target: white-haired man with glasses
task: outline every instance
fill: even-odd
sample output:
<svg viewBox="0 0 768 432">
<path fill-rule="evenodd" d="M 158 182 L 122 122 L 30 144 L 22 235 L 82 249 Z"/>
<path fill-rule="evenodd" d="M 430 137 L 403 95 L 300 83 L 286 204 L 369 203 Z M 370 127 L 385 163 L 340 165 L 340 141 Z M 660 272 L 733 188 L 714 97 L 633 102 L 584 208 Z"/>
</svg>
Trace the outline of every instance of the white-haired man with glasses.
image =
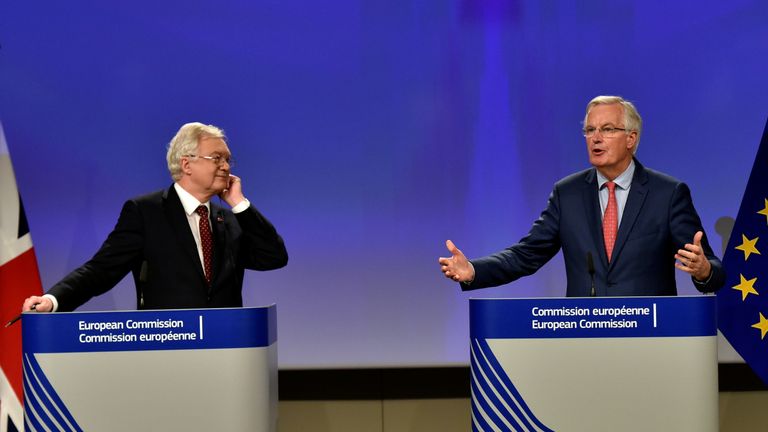
<svg viewBox="0 0 768 432">
<path fill-rule="evenodd" d="M 187 123 L 181 127 L 170 143 L 167 154 L 168 168 L 174 182 L 169 188 L 129 200 L 124 205 L 116 226 L 94 257 L 56 284 L 42 297 L 34 296 L 25 300 L 22 310 L 51 311 L 72 311 L 93 297 L 111 289 L 130 271 L 136 284 L 137 308 L 142 309 L 241 307 L 244 270 L 269 270 L 284 267 L 288 259 L 283 240 L 269 221 L 244 197 L 240 178 L 231 173 L 233 162 L 223 131 L 215 126 L 198 123 Z M 226 210 L 210 200 L 217 195 L 231 208 Z"/>
<path fill-rule="evenodd" d="M 708 242 L 687 185 L 669 176 L 644 167 L 634 156 L 640 139 L 642 124 L 640 116 L 632 103 L 617 96 L 597 96 L 587 106 L 583 127 L 591 168 L 571 175 L 557 182 L 549 198 L 547 206 L 528 234 L 517 243 L 498 253 L 470 261 L 450 240 L 445 243 L 452 256 L 439 258 L 441 269 L 445 277 L 461 283 L 462 290 L 468 290 L 502 285 L 535 272 L 562 249 L 567 273 L 567 296 L 641 296 L 676 295 L 675 268 L 691 275 L 694 286 L 701 292 L 714 292 L 723 285 L 725 277 L 721 262 L 714 254 Z"/>
</svg>

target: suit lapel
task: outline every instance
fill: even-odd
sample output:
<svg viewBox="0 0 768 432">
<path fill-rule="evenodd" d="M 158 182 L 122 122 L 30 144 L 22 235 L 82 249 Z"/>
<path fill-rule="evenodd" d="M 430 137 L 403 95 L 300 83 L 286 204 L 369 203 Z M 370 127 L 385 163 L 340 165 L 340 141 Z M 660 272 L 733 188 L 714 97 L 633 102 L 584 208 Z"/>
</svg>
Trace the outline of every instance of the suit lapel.
<svg viewBox="0 0 768 432">
<path fill-rule="evenodd" d="M 165 216 L 186 256 L 191 260 L 192 266 L 203 280 L 205 280 L 204 273 L 195 241 L 190 228 L 186 214 L 173 185 L 163 195 Z"/>
<path fill-rule="evenodd" d="M 222 274 L 226 258 L 227 232 L 223 209 L 211 203 L 211 221 L 214 244 L 213 265 L 213 276 L 212 287 L 215 287 L 217 278 Z"/>
<path fill-rule="evenodd" d="M 611 266 L 616 262 L 629 235 L 634 226 L 645 200 L 647 193 L 647 185 L 648 176 L 643 166 L 635 159 L 635 172 L 632 181 L 628 197 L 622 215 L 621 224 L 618 231 L 613 253 L 614 259 L 611 260 Z"/>
<path fill-rule="evenodd" d="M 588 222 L 590 233 L 599 256 L 603 263 L 607 263 L 607 258 L 602 229 L 602 219 L 597 184 L 597 177 L 595 169 L 590 169 L 585 176 L 585 185 L 583 191 L 583 199 L 586 219 Z"/>
</svg>

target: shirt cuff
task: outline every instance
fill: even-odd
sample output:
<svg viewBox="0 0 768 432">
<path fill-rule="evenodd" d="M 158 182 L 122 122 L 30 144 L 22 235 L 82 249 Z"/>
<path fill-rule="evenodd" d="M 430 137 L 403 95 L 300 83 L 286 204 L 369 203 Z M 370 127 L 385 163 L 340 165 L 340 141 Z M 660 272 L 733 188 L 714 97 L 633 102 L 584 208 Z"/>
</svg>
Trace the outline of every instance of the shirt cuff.
<svg viewBox="0 0 768 432">
<path fill-rule="evenodd" d="M 48 294 L 44 294 L 43 297 L 48 299 L 51 300 L 53 306 L 51 312 L 56 312 L 58 309 L 58 302 L 56 298 L 52 295 Z"/>
<path fill-rule="evenodd" d="M 241 213 L 250 207 L 250 203 L 248 199 L 247 198 L 242 201 L 232 208 L 232 212 L 235 214 Z"/>
</svg>

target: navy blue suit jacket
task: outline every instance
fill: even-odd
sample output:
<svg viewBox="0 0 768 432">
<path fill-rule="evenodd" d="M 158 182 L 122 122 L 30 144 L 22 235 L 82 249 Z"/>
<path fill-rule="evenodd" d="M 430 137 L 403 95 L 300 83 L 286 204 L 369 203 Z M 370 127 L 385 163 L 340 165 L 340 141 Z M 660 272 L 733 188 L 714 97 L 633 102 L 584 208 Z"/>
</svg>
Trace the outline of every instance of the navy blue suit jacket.
<svg viewBox="0 0 768 432">
<path fill-rule="evenodd" d="M 47 293 L 56 296 L 60 311 L 72 311 L 92 297 L 108 291 L 130 272 L 135 280 L 138 309 L 242 307 L 242 288 L 244 269 L 267 270 L 283 267 L 288 259 L 283 241 L 271 223 L 252 206 L 237 215 L 211 202 L 210 214 L 213 238 L 213 278 L 211 286 L 207 285 L 196 245 L 180 200 L 173 187 L 129 200 L 125 203 L 116 226 L 93 258 L 52 287 Z"/>
<path fill-rule="evenodd" d="M 635 159 L 636 166 L 610 263 L 606 256 L 602 230 L 602 219 L 598 193 L 596 168 L 592 168 L 571 175 L 557 182 L 549 198 L 547 206 L 528 234 L 516 244 L 498 253 L 472 261 L 476 274 L 472 284 L 462 284 L 462 289 L 467 290 L 502 285 L 535 272 L 562 248 L 567 273 L 567 297 L 581 297 L 590 295 L 592 283 L 587 264 L 588 252 L 593 256 L 596 296 L 653 296 L 676 295 L 674 254 L 687 243 L 692 243 L 696 231 L 704 231 L 699 217 L 694 207 L 687 185 L 669 176 L 644 167 Z M 721 262 L 714 254 L 705 235 L 701 244 L 712 268 L 712 276 L 705 284 L 693 282 L 699 291 L 712 292 L 721 287 L 725 277 Z"/>
</svg>

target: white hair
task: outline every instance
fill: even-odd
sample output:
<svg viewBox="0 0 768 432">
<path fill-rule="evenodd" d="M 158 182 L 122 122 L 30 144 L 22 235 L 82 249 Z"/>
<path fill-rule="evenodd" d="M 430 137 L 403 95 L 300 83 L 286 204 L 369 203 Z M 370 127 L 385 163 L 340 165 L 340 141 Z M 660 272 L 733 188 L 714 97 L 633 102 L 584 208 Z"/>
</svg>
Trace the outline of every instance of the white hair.
<svg viewBox="0 0 768 432">
<path fill-rule="evenodd" d="M 213 125 L 207 125 L 197 122 L 191 122 L 183 125 L 178 131 L 169 144 L 166 158 L 169 171 L 174 181 L 178 181 L 182 177 L 181 162 L 181 158 L 184 156 L 197 153 L 200 139 L 210 137 L 226 140 L 223 130 Z"/>
</svg>

